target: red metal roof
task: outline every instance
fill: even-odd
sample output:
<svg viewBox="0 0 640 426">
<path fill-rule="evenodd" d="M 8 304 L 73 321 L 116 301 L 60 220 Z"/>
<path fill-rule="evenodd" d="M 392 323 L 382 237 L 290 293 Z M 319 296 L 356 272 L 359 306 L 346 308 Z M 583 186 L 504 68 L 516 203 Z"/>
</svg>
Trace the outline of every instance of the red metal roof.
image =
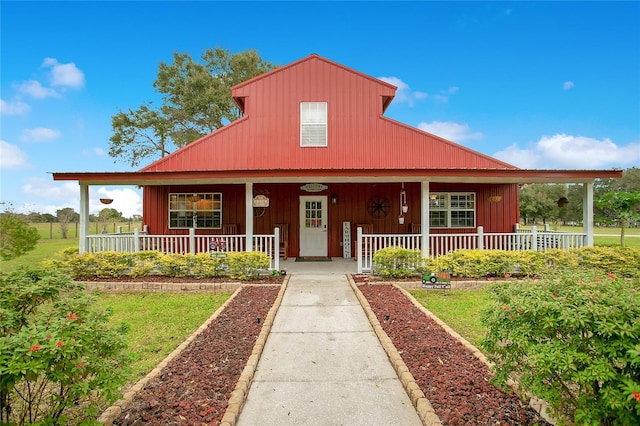
<svg viewBox="0 0 640 426">
<path fill-rule="evenodd" d="M 242 118 L 135 172 L 114 173 L 86 172 L 53 173 L 54 180 L 76 180 L 85 183 L 155 185 L 179 181 L 183 183 L 204 183 L 212 181 L 243 182 L 248 179 L 302 181 L 306 178 L 313 178 L 337 181 L 357 181 L 374 177 L 389 179 L 397 178 L 428 179 L 433 181 L 534 183 L 539 182 L 590 182 L 597 178 L 620 178 L 621 170 L 524 170 L 444 139 L 382 116 L 395 94 L 394 86 L 314 54 L 237 85 L 231 92 L 244 114 Z M 328 102 L 328 147 L 311 147 L 300 146 L 300 102 Z"/>
<path fill-rule="evenodd" d="M 274 171 L 295 170 L 476 169 L 516 169 L 516 167 L 439 137 L 387 118 L 381 114 L 395 94 L 394 86 L 345 67 L 315 54 L 233 87 L 232 94 L 245 113 L 244 117 L 145 167 L 140 171 L 232 171 L 269 170 Z M 328 147 L 311 147 L 300 146 L 300 102 L 328 102 Z"/>
</svg>

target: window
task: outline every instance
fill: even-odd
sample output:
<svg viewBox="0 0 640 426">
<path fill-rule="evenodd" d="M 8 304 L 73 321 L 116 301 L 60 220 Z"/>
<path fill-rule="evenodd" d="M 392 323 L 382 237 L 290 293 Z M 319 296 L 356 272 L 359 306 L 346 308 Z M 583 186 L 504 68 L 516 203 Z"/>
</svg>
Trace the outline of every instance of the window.
<svg viewBox="0 0 640 426">
<path fill-rule="evenodd" d="M 301 139 L 300 143 L 302 147 L 322 147 L 327 146 L 327 102 L 301 102 L 300 107 Z"/>
<path fill-rule="evenodd" d="M 471 228 L 475 227 L 475 193 L 431 193 L 429 199 L 430 211 L 430 227 L 435 228 Z"/>
<path fill-rule="evenodd" d="M 222 193 L 171 193 L 169 196 L 169 228 L 207 228 L 220 229 L 222 222 Z"/>
</svg>

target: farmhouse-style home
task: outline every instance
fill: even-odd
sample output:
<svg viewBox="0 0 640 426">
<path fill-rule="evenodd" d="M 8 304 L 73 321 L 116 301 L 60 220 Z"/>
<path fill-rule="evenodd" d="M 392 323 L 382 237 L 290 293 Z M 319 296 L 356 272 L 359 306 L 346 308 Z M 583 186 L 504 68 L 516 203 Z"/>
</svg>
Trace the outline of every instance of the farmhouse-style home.
<svg viewBox="0 0 640 426">
<path fill-rule="evenodd" d="M 135 172 L 54 172 L 54 181 L 79 181 L 81 200 L 80 251 L 121 250 L 160 250 L 165 252 L 198 253 L 212 250 L 263 251 L 274 259 L 272 266 L 278 268 L 280 257 L 355 257 L 360 271 L 371 270 L 374 250 L 391 245 L 422 249 L 424 256 L 434 256 L 461 248 L 476 248 L 512 250 L 593 245 L 593 183 L 596 178 L 621 177 L 620 170 L 524 170 L 384 116 L 397 87 L 314 54 L 234 86 L 231 93 L 243 117 Z M 584 185 L 583 233 L 569 234 L 517 230 L 519 214 L 519 186 L 528 183 L 576 183 Z M 130 235 L 88 235 L 89 185 L 137 185 L 143 188 L 143 231 Z"/>
</svg>

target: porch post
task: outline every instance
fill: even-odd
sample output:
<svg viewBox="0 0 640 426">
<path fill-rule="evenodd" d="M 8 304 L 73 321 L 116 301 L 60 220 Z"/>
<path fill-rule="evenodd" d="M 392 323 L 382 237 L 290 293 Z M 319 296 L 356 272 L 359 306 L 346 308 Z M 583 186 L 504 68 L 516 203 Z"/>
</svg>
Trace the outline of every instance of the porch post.
<svg viewBox="0 0 640 426">
<path fill-rule="evenodd" d="M 593 186 L 593 182 L 583 183 L 583 231 L 586 235 L 585 246 L 594 246 L 594 216 L 593 207 L 594 203 Z"/>
<path fill-rule="evenodd" d="M 429 181 L 422 181 L 421 184 L 421 239 L 422 257 L 425 258 L 429 257 L 430 252 L 429 241 L 429 237 L 430 231 L 429 227 L 430 223 L 429 218 L 429 209 L 430 203 L 429 196 L 430 188 L 429 190 L 430 185 Z"/>
<path fill-rule="evenodd" d="M 89 192 L 88 185 L 80 183 L 80 202 L 79 245 L 79 253 L 81 254 L 87 252 L 88 249 L 87 244 L 87 236 L 89 232 Z"/>
<path fill-rule="evenodd" d="M 245 217 L 246 239 L 245 246 L 247 252 L 253 251 L 253 232 L 254 234 L 253 225 L 253 186 L 252 182 L 247 182 L 245 185 Z"/>
</svg>

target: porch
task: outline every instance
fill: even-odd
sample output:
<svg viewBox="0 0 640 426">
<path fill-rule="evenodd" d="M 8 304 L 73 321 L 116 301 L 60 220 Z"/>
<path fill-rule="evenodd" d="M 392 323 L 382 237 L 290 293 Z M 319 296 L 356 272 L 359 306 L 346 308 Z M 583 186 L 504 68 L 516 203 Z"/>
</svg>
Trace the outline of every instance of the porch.
<svg viewBox="0 0 640 426">
<path fill-rule="evenodd" d="M 463 249 L 519 251 L 528 250 L 544 251 L 551 249 L 567 249 L 587 246 L 587 233 L 570 233 L 551 231 L 547 225 L 541 231 L 534 226 L 527 230 L 522 229 L 516 224 L 512 233 L 485 233 L 483 227 L 479 226 L 476 233 L 454 234 L 432 234 L 426 236 L 427 245 L 423 245 L 424 234 L 383 234 L 363 233 L 363 227 L 356 227 L 356 273 L 372 273 L 374 268 L 373 257 L 376 251 L 388 247 L 400 247 L 411 249 L 422 250 L 425 256 L 435 257 Z M 86 252 L 114 251 L 121 252 L 133 252 L 153 250 L 168 254 L 259 251 L 271 259 L 270 269 L 281 270 L 280 239 L 280 229 L 275 227 L 273 235 L 198 235 L 193 228 L 185 235 L 149 235 L 145 230 L 128 233 L 103 234 L 86 236 Z M 347 259 L 351 258 L 350 252 L 342 256 Z"/>
</svg>

